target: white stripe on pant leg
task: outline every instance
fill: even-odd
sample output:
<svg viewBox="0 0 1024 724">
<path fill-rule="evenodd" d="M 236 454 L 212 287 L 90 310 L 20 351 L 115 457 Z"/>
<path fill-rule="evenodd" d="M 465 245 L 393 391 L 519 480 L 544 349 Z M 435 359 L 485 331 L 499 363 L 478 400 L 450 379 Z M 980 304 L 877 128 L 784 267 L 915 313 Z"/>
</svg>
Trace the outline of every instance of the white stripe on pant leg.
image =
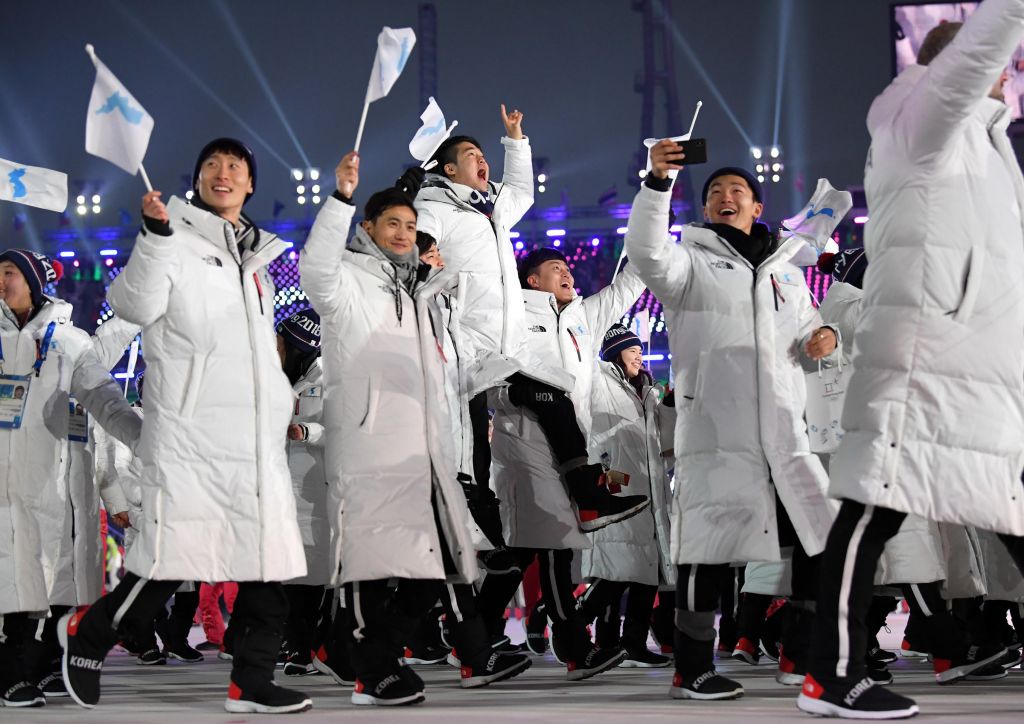
<svg viewBox="0 0 1024 724">
<path fill-rule="evenodd" d="M 692 564 L 687 584 L 687 609 L 690 611 L 696 611 L 695 598 L 695 582 L 698 566 L 698 564 Z"/>
<path fill-rule="evenodd" d="M 125 600 L 115 613 L 112 620 L 112 628 L 117 629 L 120 625 L 122 619 L 141 592 L 143 588 L 149 581 L 140 577 L 133 586 Z"/>
<path fill-rule="evenodd" d="M 5 619 L 4 615 L 0 613 L 0 644 L 3 644 L 7 642 L 7 637 L 4 631 Z"/>
<path fill-rule="evenodd" d="M 918 585 L 913 583 L 910 587 L 918 604 L 920 607 L 922 612 L 925 617 L 931 617 L 933 614 L 926 603 Z"/>
<path fill-rule="evenodd" d="M 568 619 L 562 607 L 562 603 L 561 598 L 557 583 L 557 578 L 555 574 L 554 550 L 549 550 L 548 555 L 549 563 L 548 567 L 549 569 L 548 573 L 554 600 L 555 609 L 559 622 L 563 622 Z"/>
<path fill-rule="evenodd" d="M 584 604 L 588 603 L 589 599 L 593 593 L 601 583 L 603 579 L 596 579 L 593 583 L 589 584 L 586 590 L 580 598 L 580 602 Z"/>
<path fill-rule="evenodd" d="M 353 615 L 356 621 L 356 628 L 353 632 L 353 637 L 358 641 L 365 639 L 362 631 L 365 626 L 365 622 L 363 618 L 361 607 L 361 596 L 359 588 L 359 582 L 357 581 L 352 583 L 353 589 Z"/>
<path fill-rule="evenodd" d="M 457 622 L 464 622 L 464 617 L 459 607 L 453 584 L 446 584 L 451 606 Z"/>
<path fill-rule="evenodd" d="M 837 677 L 846 678 L 850 657 L 849 624 L 849 598 L 851 593 L 852 581 L 858 550 L 866 528 L 874 512 L 874 506 L 865 506 L 865 510 L 855 527 L 849 543 L 844 561 L 840 588 L 837 620 L 838 626 L 838 654 L 836 670 Z"/>
<path fill-rule="evenodd" d="M 44 627 L 46 619 L 44 618 L 39 619 L 37 624 L 35 633 L 33 637 L 35 641 L 42 642 L 43 640 Z"/>
</svg>

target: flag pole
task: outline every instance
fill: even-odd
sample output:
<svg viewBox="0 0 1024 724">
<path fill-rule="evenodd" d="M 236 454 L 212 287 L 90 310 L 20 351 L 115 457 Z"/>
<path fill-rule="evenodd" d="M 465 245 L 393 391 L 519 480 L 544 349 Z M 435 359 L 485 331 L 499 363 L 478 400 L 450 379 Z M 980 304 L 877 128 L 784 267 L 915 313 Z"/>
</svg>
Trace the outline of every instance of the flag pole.
<svg viewBox="0 0 1024 724">
<path fill-rule="evenodd" d="M 458 126 L 458 121 L 454 120 L 445 133 L 443 138 L 435 145 L 427 156 L 427 159 L 422 162 L 420 168 L 428 171 L 438 164 L 436 161 L 431 161 L 431 159 L 440 147 L 450 136 L 455 127 Z"/>
<path fill-rule="evenodd" d="M 369 106 L 371 101 L 369 99 L 369 87 L 368 87 L 363 106 L 362 113 L 353 150 L 358 153 L 363 134 Z"/>
<path fill-rule="evenodd" d="M 147 192 L 153 192 L 153 187 L 143 165 L 140 162 L 138 173 L 141 177 L 147 189 Z"/>
</svg>

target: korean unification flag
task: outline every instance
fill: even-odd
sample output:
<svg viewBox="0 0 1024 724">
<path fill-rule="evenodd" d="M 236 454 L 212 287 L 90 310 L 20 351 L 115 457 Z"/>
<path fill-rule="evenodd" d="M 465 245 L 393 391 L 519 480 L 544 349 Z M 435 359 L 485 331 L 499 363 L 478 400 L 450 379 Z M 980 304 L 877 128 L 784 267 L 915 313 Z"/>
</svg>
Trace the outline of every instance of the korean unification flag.
<svg viewBox="0 0 1024 724">
<path fill-rule="evenodd" d="M 132 175 L 136 174 L 143 160 L 154 125 L 154 120 L 102 62 L 93 53 L 92 58 L 96 68 L 96 77 L 90 100 L 86 123 L 86 151 L 105 159 L 116 165 Z"/>
<path fill-rule="evenodd" d="M 0 200 L 11 201 L 63 213 L 67 206 L 67 177 L 64 173 L 44 168 L 29 166 L 0 159 Z"/>
<path fill-rule="evenodd" d="M 428 105 L 420 117 L 423 124 L 409 144 L 409 151 L 414 158 L 421 161 L 427 161 L 447 135 L 446 120 L 440 108 L 433 97 L 430 96 Z"/>
<path fill-rule="evenodd" d="M 367 92 L 366 103 L 372 102 L 386 96 L 404 69 L 416 41 L 415 34 L 411 28 L 393 29 L 385 26 L 378 37 L 378 45 Z"/>
<path fill-rule="evenodd" d="M 782 222 L 783 236 L 799 236 L 820 253 L 824 249 L 836 227 L 852 207 L 852 195 L 847 191 L 840 191 L 834 188 L 826 178 L 818 179 L 817 187 L 808 204 L 795 215 Z"/>
</svg>

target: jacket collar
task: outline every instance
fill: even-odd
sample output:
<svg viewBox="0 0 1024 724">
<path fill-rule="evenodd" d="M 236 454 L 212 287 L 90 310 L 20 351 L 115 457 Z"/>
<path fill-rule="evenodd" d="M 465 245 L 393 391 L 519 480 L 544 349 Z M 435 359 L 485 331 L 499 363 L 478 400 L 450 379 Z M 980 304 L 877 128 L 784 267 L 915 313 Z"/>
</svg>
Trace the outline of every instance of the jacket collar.
<svg viewBox="0 0 1024 724">
<path fill-rule="evenodd" d="M 559 310 L 557 301 L 553 293 L 532 289 L 523 289 L 522 292 L 526 309 L 529 311 L 537 313 L 551 313 L 558 316 L 568 310 L 572 307 L 581 303 L 582 296 L 577 295 L 566 306 Z"/>
<path fill-rule="evenodd" d="M 60 324 L 70 323 L 73 309 L 71 304 L 62 299 L 44 295 L 44 303 L 32 318 L 20 329 L 15 315 L 4 301 L 0 300 L 0 329 L 9 332 L 25 331 L 34 336 L 40 336 L 42 332 L 51 321 Z"/>
<path fill-rule="evenodd" d="M 447 203 L 469 211 L 484 215 L 470 203 L 470 198 L 475 193 L 481 193 L 465 185 L 454 182 L 441 174 L 427 173 L 424 184 L 417 195 L 417 199 Z M 501 191 L 501 187 L 492 181 L 488 181 L 488 198 L 494 203 Z"/>
<path fill-rule="evenodd" d="M 252 227 L 253 238 L 250 244 L 246 244 L 244 252 L 240 253 L 235 228 L 229 221 L 197 206 L 174 196 L 169 201 L 167 207 L 173 226 L 175 221 L 187 225 L 200 237 L 220 249 L 227 251 L 237 263 L 247 271 L 267 265 L 287 248 L 287 244 L 277 236 L 257 229 L 247 217 L 243 217 L 246 223 Z"/>
<path fill-rule="evenodd" d="M 752 269 L 752 265 L 724 239 L 712 230 L 692 222 L 684 227 L 682 237 L 684 243 L 692 243 L 720 256 L 734 259 Z M 794 235 L 782 239 L 771 254 L 763 261 L 759 268 L 766 268 L 770 263 L 789 262 L 799 266 L 810 266 L 817 262 L 817 253 L 802 239 Z"/>
<path fill-rule="evenodd" d="M 323 373 L 322 368 L 322 360 L 318 357 L 309 368 L 303 376 L 299 378 L 293 386 L 293 390 L 296 395 L 300 395 L 308 389 L 321 385 Z"/>
</svg>

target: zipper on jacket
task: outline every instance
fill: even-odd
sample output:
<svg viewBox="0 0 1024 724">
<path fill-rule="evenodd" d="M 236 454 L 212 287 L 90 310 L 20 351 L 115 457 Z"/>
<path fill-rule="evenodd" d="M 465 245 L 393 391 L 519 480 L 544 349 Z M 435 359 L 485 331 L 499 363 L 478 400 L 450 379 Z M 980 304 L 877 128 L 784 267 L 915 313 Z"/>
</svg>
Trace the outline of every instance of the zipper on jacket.
<svg viewBox="0 0 1024 724">
<path fill-rule="evenodd" d="M 578 342 L 576 338 L 571 329 L 567 328 L 567 331 L 573 343 L 579 362 L 582 362 L 581 350 Z"/>
<path fill-rule="evenodd" d="M 253 332 L 253 320 L 245 296 L 245 273 L 240 262 L 239 269 L 243 297 L 242 301 L 245 312 L 252 359 L 252 373 L 254 388 L 254 404 L 255 412 L 254 421 L 256 438 L 254 442 L 255 452 L 256 476 L 257 523 L 260 534 L 259 567 L 261 575 L 265 575 L 265 560 L 264 551 L 266 544 L 262 528 L 261 489 L 263 477 L 261 434 L 260 399 L 259 392 L 261 388 L 256 344 Z M 254 271 L 254 277 L 260 302 L 261 314 L 263 316 L 262 289 Z"/>
</svg>

